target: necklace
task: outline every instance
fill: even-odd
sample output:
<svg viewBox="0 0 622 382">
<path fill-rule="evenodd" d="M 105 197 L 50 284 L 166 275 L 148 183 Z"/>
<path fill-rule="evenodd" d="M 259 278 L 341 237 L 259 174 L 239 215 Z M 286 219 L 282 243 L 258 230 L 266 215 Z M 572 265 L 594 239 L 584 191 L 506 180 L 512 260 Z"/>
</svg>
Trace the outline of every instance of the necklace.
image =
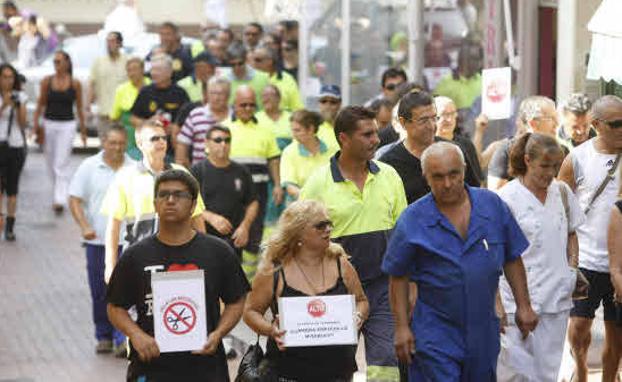
<svg viewBox="0 0 622 382">
<path fill-rule="evenodd" d="M 294 257 L 294 261 L 297 267 L 302 274 L 304 278 L 307 283 L 311 288 L 316 295 L 319 294 L 318 289 L 315 287 L 301 267 L 296 259 Z M 321 266 L 322 283 L 321 288 L 324 289 L 325 282 L 324 271 L 323 260 Z"/>
</svg>

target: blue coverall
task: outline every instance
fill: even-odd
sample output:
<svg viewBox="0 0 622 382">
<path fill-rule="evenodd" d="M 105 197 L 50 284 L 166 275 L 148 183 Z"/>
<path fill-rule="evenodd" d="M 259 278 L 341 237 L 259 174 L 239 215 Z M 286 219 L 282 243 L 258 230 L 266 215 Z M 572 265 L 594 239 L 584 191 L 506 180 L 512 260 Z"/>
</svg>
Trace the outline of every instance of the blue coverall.
<svg viewBox="0 0 622 382">
<path fill-rule="evenodd" d="M 411 325 L 415 340 L 416 352 L 409 370 L 409 382 L 428 382 L 484 382 L 496 380 L 496 366 L 499 349 L 499 321 L 495 313 L 495 296 L 504 264 L 518 258 L 528 246 L 528 242 L 506 204 L 495 194 L 490 191 L 466 186 L 471 203 L 471 211 L 467 237 L 463 239 L 446 217 L 438 209 L 431 193 L 409 206 L 401 215 L 391 238 L 382 267 L 383 271 L 393 276 L 407 276 L 418 286 L 418 296 Z"/>
</svg>

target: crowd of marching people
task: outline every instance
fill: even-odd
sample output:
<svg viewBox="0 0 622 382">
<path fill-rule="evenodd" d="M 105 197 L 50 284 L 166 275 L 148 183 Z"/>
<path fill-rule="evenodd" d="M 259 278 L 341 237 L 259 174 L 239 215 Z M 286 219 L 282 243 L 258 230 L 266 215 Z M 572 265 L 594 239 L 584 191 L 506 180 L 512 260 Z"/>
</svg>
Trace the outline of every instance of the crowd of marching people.
<svg viewBox="0 0 622 382">
<path fill-rule="evenodd" d="M 54 53 L 54 73 L 42 81 L 32 125 L 38 143 L 42 145 L 53 186 L 52 210 L 60 216 L 67 206 L 79 227 L 85 247 L 97 352 L 129 356 L 128 380 L 229 380 L 223 341 L 241 318 L 258 335 L 268 337 L 264 372 L 270 381 L 351 381 L 356 368 L 356 345 L 287 348 L 279 322 L 278 297 L 354 294 L 355 318 L 364 341 L 367 381 L 557 381 L 566 342 L 576 363 L 572 381 L 587 381 L 587 356 L 596 309 L 603 305 L 605 329 L 602 381 L 615 382 L 622 352 L 622 208 L 620 173 L 622 152 L 622 100 L 612 95 L 592 100 L 585 94 L 574 94 L 559 104 L 542 95 L 521 99 L 505 138 L 487 142 L 488 117 L 481 112 L 481 48 L 468 41 L 461 47 L 455 72 L 432 88 L 410 81 L 402 67 L 387 68 L 380 80 L 380 92 L 363 106 L 343 105 L 340 86 L 324 83 L 316 95 L 318 110 L 306 109 L 297 84 L 297 24 L 283 21 L 269 32 L 256 22 L 244 26 L 241 38 L 228 28 L 210 30 L 193 46 L 182 45 L 178 27 L 168 21 L 159 27 L 160 43 L 146 58 L 124 56 L 122 34 L 111 31 L 106 38 L 107 54 L 95 60 L 86 90 L 72 75 L 72 58 L 62 50 Z M 208 342 L 198 353 L 160 353 L 153 332 L 151 274 L 181 269 L 205 269 Z M 0 221 L 6 241 L 14 241 L 19 176 L 26 160 L 26 114 L 18 72 L 9 64 L 0 65 Z M 72 175 L 69 159 L 77 130 L 86 142 L 85 117 L 91 110 L 96 103 L 102 151 L 84 161 Z"/>
</svg>

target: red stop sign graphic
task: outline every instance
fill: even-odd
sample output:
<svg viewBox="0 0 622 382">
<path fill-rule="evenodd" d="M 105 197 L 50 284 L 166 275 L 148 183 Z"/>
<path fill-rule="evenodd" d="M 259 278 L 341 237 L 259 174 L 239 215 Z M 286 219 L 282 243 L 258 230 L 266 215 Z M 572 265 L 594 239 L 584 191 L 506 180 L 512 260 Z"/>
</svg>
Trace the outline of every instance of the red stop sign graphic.
<svg viewBox="0 0 622 382">
<path fill-rule="evenodd" d="M 307 305 L 307 310 L 309 314 L 313 317 L 318 318 L 322 316 L 326 313 L 326 304 L 320 299 L 315 299 L 310 301 L 309 301 Z"/>
</svg>

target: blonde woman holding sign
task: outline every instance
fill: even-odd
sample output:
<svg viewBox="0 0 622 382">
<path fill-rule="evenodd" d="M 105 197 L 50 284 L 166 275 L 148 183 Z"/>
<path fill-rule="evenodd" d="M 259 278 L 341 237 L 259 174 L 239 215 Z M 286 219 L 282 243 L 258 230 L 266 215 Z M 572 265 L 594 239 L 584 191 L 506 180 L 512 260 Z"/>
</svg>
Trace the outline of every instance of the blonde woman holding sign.
<svg viewBox="0 0 622 382">
<path fill-rule="evenodd" d="M 277 301 L 278 297 L 299 297 L 339 295 L 354 295 L 356 303 L 355 313 L 358 330 L 368 315 L 369 305 L 356 272 L 346 257 L 344 250 L 339 245 L 329 242 L 332 226 L 325 208 L 317 201 L 306 200 L 295 202 L 286 209 L 280 219 L 276 230 L 267 243 L 264 261 L 255 279 L 244 310 L 244 320 L 257 334 L 268 336 L 267 357 L 273 369 L 280 379 L 291 381 L 325 381 L 329 382 L 350 381 L 356 369 L 355 357 L 356 345 L 344 345 L 293 347 L 287 348 L 284 344 L 284 331 L 279 329 Z M 263 317 L 269 306 L 275 318 L 272 322 Z"/>
</svg>

